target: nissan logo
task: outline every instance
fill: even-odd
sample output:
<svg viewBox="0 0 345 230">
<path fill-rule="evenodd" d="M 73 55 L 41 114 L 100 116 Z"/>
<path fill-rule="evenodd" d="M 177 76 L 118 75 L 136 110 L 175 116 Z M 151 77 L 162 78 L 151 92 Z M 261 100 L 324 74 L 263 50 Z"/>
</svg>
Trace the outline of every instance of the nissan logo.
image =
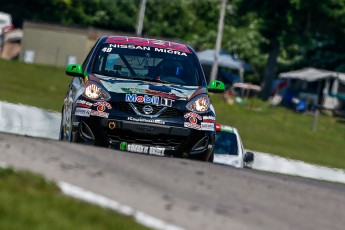
<svg viewBox="0 0 345 230">
<path fill-rule="evenodd" d="M 143 112 L 148 115 L 148 114 L 152 114 L 153 110 L 152 106 L 148 105 L 145 105 L 142 109 Z"/>
</svg>

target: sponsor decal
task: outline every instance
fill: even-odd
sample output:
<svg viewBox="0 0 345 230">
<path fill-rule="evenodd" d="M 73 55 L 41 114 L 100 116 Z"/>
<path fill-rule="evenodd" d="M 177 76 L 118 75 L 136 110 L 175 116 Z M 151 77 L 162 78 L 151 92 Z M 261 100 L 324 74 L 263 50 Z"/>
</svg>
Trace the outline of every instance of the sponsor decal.
<svg viewBox="0 0 345 230">
<path fill-rule="evenodd" d="M 156 48 L 147 46 L 142 46 L 127 44 L 122 44 L 124 45 L 118 44 L 109 44 L 109 47 L 104 47 L 102 50 L 102 52 L 108 52 L 106 53 L 112 52 L 113 48 L 126 49 L 145 50 L 150 51 L 151 49 L 152 48 L 152 51 L 164 53 L 173 54 L 182 56 L 186 56 L 188 55 L 184 52 L 179 51 L 177 50 L 161 48 Z"/>
<path fill-rule="evenodd" d="M 155 39 L 140 38 L 134 37 L 111 36 L 106 39 L 105 43 L 110 43 L 116 45 L 125 45 L 135 47 L 139 46 L 147 48 L 154 47 L 152 48 L 157 48 L 173 50 L 178 51 L 185 53 L 191 53 L 191 52 L 186 45 L 181 44 L 172 42 L 159 40 Z M 140 49 L 142 48 L 137 48 Z"/>
<path fill-rule="evenodd" d="M 112 107 L 110 103 L 105 101 L 100 101 L 102 102 L 97 102 L 92 105 L 95 106 L 100 106 L 100 105 L 104 106 L 108 109 L 112 109 Z"/>
<path fill-rule="evenodd" d="M 191 128 L 199 130 L 201 129 L 201 126 L 198 124 L 196 124 L 188 122 L 184 122 L 184 127 Z"/>
<path fill-rule="evenodd" d="M 100 105 L 97 107 L 97 111 L 103 112 L 106 108 L 104 105 Z"/>
<path fill-rule="evenodd" d="M 215 120 L 216 120 L 214 116 L 203 116 L 203 121 L 206 122 L 215 122 Z"/>
<path fill-rule="evenodd" d="M 196 121 L 198 121 L 196 117 L 189 117 L 189 121 L 194 124 L 198 122 Z"/>
<path fill-rule="evenodd" d="M 108 113 L 101 111 L 92 110 L 91 113 L 92 116 L 96 116 L 101 117 L 108 118 L 109 114 L 110 113 Z"/>
<path fill-rule="evenodd" d="M 160 48 L 154 48 L 155 53 L 156 52 L 160 52 L 165 53 L 178 55 L 183 56 L 187 56 L 187 54 L 186 53 L 175 50 Z"/>
<path fill-rule="evenodd" d="M 157 147 L 152 147 L 146 146 L 135 144 L 127 144 L 127 151 L 142 153 L 154 155 L 160 156 L 164 156 L 165 148 Z M 122 147 L 126 145 L 121 146 Z"/>
<path fill-rule="evenodd" d="M 91 102 L 88 102 L 84 100 L 77 100 L 76 102 L 76 106 L 82 107 L 89 108 L 93 105 L 92 104 Z"/>
<path fill-rule="evenodd" d="M 77 116 L 90 117 L 91 109 L 84 108 L 78 107 L 77 107 L 75 111 L 75 115 Z"/>
<path fill-rule="evenodd" d="M 166 106 L 171 107 L 174 100 L 169 99 L 165 98 L 161 98 L 157 96 L 150 96 L 146 95 L 142 96 L 135 94 L 126 94 L 125 99 L 126 102 L 135 102 L 149 104 L 157 105 L 162 106 Z"/>
<path fill-rule="evenodd" d="M 163 98 L 161 98 L 161 100 L 160 105 L 163 106 L 171 107 L 172 105 L 172 103 L 174 100 Z"/>
<path fill-rule="evenodd" d="M 106 47 L 102 49 L 102 52 L 111 52 L 113 48 L 117 48 L 130 49 L 135 49 L 146 50 L 150 51 L 150 49 L 151 47 L 140 46 L 134 45 L 128 44 L 130 45 L 124 44 L 125 45 L 117 44 L 109 44 L 109 47 L 108 48 Z"/>
<path fill-rule="evenodd" d="M 154 155 L 160 156 L 164 156 L 165 148 L 159 147 L 150 147 L 149 150 L 149 154 Z"/>
<path fill-rule="evenodd" d="M 200 115 L 193 112 L 190 112 L 186 114 L 185 113 L 184 118 L 188 119 L 186 118 L 194 117 L 198 119 L 198 120 L 202 120 L 202 117 Z"/>
<path fill-rule="evenodd" d="M 215 124 L 213 123 L 201 122 L 201 130 L 210 131 L 214 131 L 215 129 Z"/>
<path fill-rule="evenodd" d="M 141 122 L 151 123 L 158 124 L 165 124 L 165 122 L 161 120 L 157 119 L 153 119 L 139 118 L 129 117 L 126 119 L 130 121 Z"/>
<path fill-rule="evenodd" d="M 146 93 L 146 89 L 129 88 L 128 88 L 121 88 L 123 92 L 124 91 L 125 93 L 140 94 L 144 94 Z"/>
<path fill-rule="evenodd" d="M 164 98 L 175 100 L 179 99 L 181 97 L 177 97 L 175 94 L 164 92 L 163 92 L 149 89 L 145 91 L 147 92 L 145 93 L 152 95 L 158 96 Z"/>
<path fill-rule="evenodd" d="M 149 150 L 149 147 L 148 146 L 144 146 L 135 144 L 128 144 L 127 146 L 127 150 L 132 152 L 145 153 L 147 154 Z"/>
<path fill-rule="evenodd" d="M 126 102 L 136 102 L 140 103 L 153 104 L 157 105 L 159 104 L 159 100 L 160 98 L 156 96 L 152 96 L 152 97 L 147 95 L 141 96 L 140 96 L 136 94 L 126 94 L 125 99 Z"/>
</svg>

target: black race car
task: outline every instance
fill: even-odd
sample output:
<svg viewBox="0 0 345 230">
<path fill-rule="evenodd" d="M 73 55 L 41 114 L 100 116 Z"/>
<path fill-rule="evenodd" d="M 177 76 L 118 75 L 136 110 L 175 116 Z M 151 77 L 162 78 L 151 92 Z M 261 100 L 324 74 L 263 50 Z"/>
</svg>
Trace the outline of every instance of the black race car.
<svg viewBox="0 0 345 230">
<path fill-rule="evenodd" d="M 186 45 L 165 41 L 151 39 L 119 36 L 106 36 L 99 39 L 89 53 L 82 65 L 75 64 L 67 65 L 66 74 L 74 77 L 70 84 L 63 103 L 61 126 L 59 139 L 71 142 L 81 142 L 128 151 L 164 156 L 185 157 L 208 161 L 212 161 L 215 136 L 215 112 L 207 92 L 224 92 L 224 83 L 217 81 L 212 81 L 208 87 L 200 64 L 194 51 Z"/>
</svg>

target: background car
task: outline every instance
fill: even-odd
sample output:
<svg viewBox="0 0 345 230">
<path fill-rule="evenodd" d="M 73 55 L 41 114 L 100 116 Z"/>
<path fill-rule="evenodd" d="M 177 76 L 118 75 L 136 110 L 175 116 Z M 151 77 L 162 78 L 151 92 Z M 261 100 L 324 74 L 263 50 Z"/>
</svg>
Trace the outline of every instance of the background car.
<svg viewBox="0 0 345 230">
<path fill-rule="evenodd" d="M 244 152 L 243 144 L 237 129 L 231 126 L 221 125 L 217 123 L 216 126 L 216 138 L 214 152 L 215 153 L 214 158 L 214 163 L 217 163 L 229 165 L 239 168 L 247 167 L 250 168 L 254 161 L 254 154 L 251 152 Z"/>
<path fill-rule="evenodd" d="M 71 142 L 81 142 L 128 151 L 163 156 L 170 156 L 196 159 L 206 161 L 213 161 L 213 151 L 215 136 L 215 112 L 207 92 L 224 92 L 224 83 L 214 80 L 208 85 L 195 52 L 188 46 L 181 44 L 153 39 L 118 36 L 104 36 L 98 40 L 82 65 L 72 64 L 67 66 L 66 73 L 74 77 L 66 94 L 62 111 L 62 116 L 60 132 L 60 140 L 67 140 Z"/>
<path fill-rule="evenodd" d="M 4 33 L 12 29 L 13 29 L 12 19 L 11 15 L 3 12 L 0 12 L 0 36 Z"/>
</svg>

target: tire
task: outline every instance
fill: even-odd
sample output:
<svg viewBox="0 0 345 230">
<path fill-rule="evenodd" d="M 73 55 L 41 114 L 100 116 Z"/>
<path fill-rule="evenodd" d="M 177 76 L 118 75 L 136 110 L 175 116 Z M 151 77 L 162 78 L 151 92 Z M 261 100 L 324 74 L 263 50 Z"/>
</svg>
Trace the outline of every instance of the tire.
<svg viewBox="0 0 345 230">
<path fill-rule="evenodd" d="M 196 155 L 194 155 L 190 156 L 191 159 L 199 161 L 209 162 L 213 162 L 214 155 L 213 150 L 210 154 L 210 150 L 207 149 L 206 151 L 200 154 Z"/>
<path fill-rule="evenodd" d="M 59 137 L 58 139 L 59 141 L 63 141 L 65 138 L 63 123 L 64 115 L 64 108 L 63 106 L 61 113 L 61 119 L 60 126 Z"/>
<path fill-rule="evenodd" d="M 66 137 L 66 129 L 64 125 L 63 126 L 63 122 L 65 114 L 64 107 L 62 109 L 61 115 L 61 121 L 60 125 L 59 140 L 62 141 L 66 140 L 69 142 L 78 142 L 79 140 L 79 130 L 73 132 L 73 123 L 72 114 L 69 120 L 69 126 L 70 128 Z"/>
<path fill-rule="evenodd" d="M 62 125 L 62 121 L 61 119 L 60 128 L 58 140 L 61 141 L 65 140 L 64 139 L 64 134 Z"/>
<path fill-rule="evenodd" d="M 71 143 L 78 143 L 79 141 L 80 134 L 79 133 L 79 129 L 78 129 L 74 131 L 73 130 L 73 122 L 72 115 L 71 115 L 69 124 L 70 126 L 70 128 L 68 132 L 68 136 L 67 141 Z"/>
<path fill-rule="evenodd" d="M 213 150 L 208 159 L 208 162 L 213 163 L 214 159 L 214 153 Z"/>
</svg>

